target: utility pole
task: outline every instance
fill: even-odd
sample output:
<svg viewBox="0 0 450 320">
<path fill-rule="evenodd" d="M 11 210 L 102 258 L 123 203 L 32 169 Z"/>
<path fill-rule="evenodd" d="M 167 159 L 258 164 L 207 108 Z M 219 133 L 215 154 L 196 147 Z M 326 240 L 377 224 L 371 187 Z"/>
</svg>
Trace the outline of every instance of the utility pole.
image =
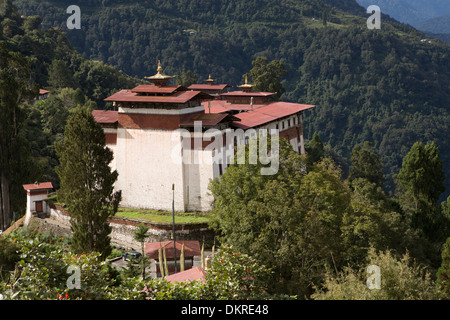
<svg viewBox="0 0 450 320">
<path fill-rule="evenodd" d="M 172 186 L 173 195 L 172 208 L 173 226 L 172 235 L 173 239 L 174 251 L 174 257 L 175 273 L 177 273 L 177 267 L 176 250 L 176 245 L 175 228 L 175 218 L 174 201 L 174 183 Z"/>
</svg>

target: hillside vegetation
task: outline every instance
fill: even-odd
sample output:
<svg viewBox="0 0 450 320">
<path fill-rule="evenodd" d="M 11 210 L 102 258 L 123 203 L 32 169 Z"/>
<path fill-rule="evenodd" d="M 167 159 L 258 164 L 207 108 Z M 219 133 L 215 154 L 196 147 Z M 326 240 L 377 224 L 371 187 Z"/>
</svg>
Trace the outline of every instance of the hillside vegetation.
<svg viewBox="0 0 450 320">
<path fill-rule="evenodd" d="M 425 31 L 436 33 L 450 33 L 450 14 L 449 14 L 437 17 L 421 22 L 418 26 L 419 29 Z"/>
<path fill-rule="evenodd" d="M 388 14 L 392 17 L 402 22 L 407 23 L 417 28 L 422 21 L 442 15 L 450 13 L 450 8 L 448 0 L 357 0 L 358 3 L 366 7 L 370 5 L 378 5 L 384 13 Z"/>
<path fill-rule="evenodd" d="M 9 0 L 0 0 L 0 47 L 6 56 L 19 54 L 26 63 L 21 62 L 27 73 L 27 81 L 33 84 L 35 96 L 38 92 L 38 87 L 50 90 L 52 94 L 47 100 L 34 103 L 33 99 L 21 99 L 20 109 L 20 116 L 16 116 L 14 121 L 4 115 L 9 115 L 6 111 L 2 111 L 0 127 L 1 137 L 5 137 L 6 128 L 14 123 L 15 141 L 22 141 L 23 147 L 13 150 L 21 156 L 11 156 L 10 162 L 15 163 L 13 169 L 6 169 L 11 180 L 11 188 L 12 210 L 16 212 L 19 217 L 25 212 L 26 200 L 26 194 L 21 185 L 35 181 L 52 181 L 55 188 L 59 188 L 59 180 L 54 170 L 58 162 L 55 152 L 55 141 L 60 140 L 63 135 L 66 120 L 72 109 L 78 104 L 89 103 L 92 108 L 103 106 L 104 97 L 124 87 L 134 86 L 136 80 L 115 68 L 100 61 L 87 60 L 78 53 L 67 38 L 64 32 L 57 28 L 41 28 L 42 19 L 36 15 L 25 17 L 20 15 Z M 0 97 L 1 106 L 2 110 L 8 110 L 3 104 L 2 97 Z M 0 155 L 8 155 L 2 146 Z M 25 157 L 29 161 L 24 163 Z"/>
<path fill-rule="evenodd" d="M 415 141 L 435 141 L 441 151 L 447 177 L 450 177 L 449 115 L 450 107 L 450 46 L 434 39 L 425 41 L 425 36 L 413 28 L 383 17 L 381 30 L 370 30 L 366 27 L 367 13 L 354 1 L 324 1 L 312 0 L 298 1 L 290 0 L 238 1 L 174 0 L 133 2 L 116 0 L 96 1 L 79 1 L 82 17 L 82 30 L 67 30 L 66 26 L 68 1 L 30 1 L 16 0 L 16 4 L 23 15 L 42 15 L 43 27 L 58 26 L 66 31 L 71 42 L 86 58 L 103 61 L 139 78 L 153 74 L 157 60 L 161 60 L 167 74 L 179 74 L 183 68 L 195 73 L 199 82 L 210 74 L 219 82 L 237 85 L 241 83 L 243 74 L 251 68 L 251 62 L 258 56 L 281 60 L 285 64 L 288 74 L 282 83 L 287 90 L 280 99 L 315 104 L 319 107 L 305 115 L 305 132 L 308 140 L 316 131 L 324 143 L 330 145 L 347 164 L 353 146 L 366 140 L 372 141 L 383 162 L 387 190 L 394 190 L 394 175 L 398 170 L 402 159 Z M 450 188 L 450 184 L 447 180 L 447 195 Z M 105 88 L 98 95 L 104 94 Z"/>
</svg>

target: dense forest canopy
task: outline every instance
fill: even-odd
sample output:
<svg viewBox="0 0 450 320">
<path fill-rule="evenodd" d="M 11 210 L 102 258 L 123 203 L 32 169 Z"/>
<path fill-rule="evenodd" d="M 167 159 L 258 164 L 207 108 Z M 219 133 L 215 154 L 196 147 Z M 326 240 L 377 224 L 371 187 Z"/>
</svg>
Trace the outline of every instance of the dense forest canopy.
<svg viewBox="0 0 450 320">
<path fill-rule="evenodd" d="M 381 30 L 368 30 L 365 23 L 369 15 L 355 1 L 313 0 L 297 1 L 291 0 L 237 1 L 177 0 L 128 2 L 117 0 L 79 1 L 82 19 L 82 30 L 67 30 L 66 21 L 69 16 L 65 11 L 70 1 L 30 1 L 16 0 L 16 4 L 23 15 L 42 15 L 44 29 L 57 25 L 66 32 L 73 46 L 86 58 L 103 61 L 120 69 L 128 74 L 142 78 L 154 72 L 156 61 L 161 60 L 167 73 L 178 74 L 184 69 L 192 71 L 202 80 L 210 74 L 219 82 L 237 85 L 241 83 L 243 74 L 251 68 L 251 61 L 260 56 L 283 61 L 289 74 L 282 81 L 286 91 L 280 99 L 315 104 L 319 107 L 308 113 L 305 120 L 306 138 L 310 139 L 314 131 L 347 162 L 352 148 L 365 140 L 372 142 L 382 159 L 388 191 L 394 190 L 394 175 L 398 170 L 402 159 L 415 141 L 435 141 L 441 151 L 447 177 L 450 177 L 450 148 L 448 139 L 450 118 L 450 46 L 434 39 L 426 39 L 421 32 L 383 16 Z M 450 184 L 447 179 L 447 196 L 450 190 Z"/>
</svg>

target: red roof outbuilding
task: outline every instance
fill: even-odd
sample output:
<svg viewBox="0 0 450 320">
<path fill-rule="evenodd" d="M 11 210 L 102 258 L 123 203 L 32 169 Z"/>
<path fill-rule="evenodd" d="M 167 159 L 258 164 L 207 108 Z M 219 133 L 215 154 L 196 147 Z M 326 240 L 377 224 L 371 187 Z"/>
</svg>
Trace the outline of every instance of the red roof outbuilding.
<svg viewBox="0 0 450 320">
<path fill-rule="evenodd" d="M 165 277 L 166 280 L 172 283 L 179 282 L 192 281 L 196 280 L 199 281 L 204 282 L 205 280 L 206 271 L 203 268 L 199 267 L 195 267 L 190 269 L 170 275 Z"/>
<path fill-rule="evenodd" d="M 174 257 L 174 241 L 165 241 L 161 242 L 145 243 L 145 255 L 152 259 L 158 260 L 159 258 L 158 250 L 165 247 L 166 255 L 169 259 Z M 176 258 L 180 258 L 182 245 L 184 242 L 184 255 L 187 259 L 195 256 L 199 256 L 201 253 L 200 245 L 199 241 L 189 240 L 181 241 L 176 241 Z"/>
<path fill-rule="evenodd" d="M 40 183 L 36 182 L 32 184 L 27 184 L 23 185 L 23 188 L 28 191 L 37 190 L 49 189 L 53 189 L 53 186 L 51 182 L 46 182 Z"/>
</svg>

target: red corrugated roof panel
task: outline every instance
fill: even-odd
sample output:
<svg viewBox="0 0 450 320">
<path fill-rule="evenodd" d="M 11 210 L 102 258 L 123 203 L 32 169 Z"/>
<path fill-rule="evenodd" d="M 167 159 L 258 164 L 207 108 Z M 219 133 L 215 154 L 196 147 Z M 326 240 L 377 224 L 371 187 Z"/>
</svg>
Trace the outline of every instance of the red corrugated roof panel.
<svg viewBox="0 0 450 320">
<path fill-rule="evenodd" d="M 105 99 L 105 101 L 126 102 L 159 103 L 176 103 L 180 104 L 185 103 L 195 98 L 203 99 L 212 97 L 203 93 L 199 91 L 185 91 L 177 92 L 169 96 L 141 96 L 128 90 L 122 90 Z"/>
<path fill-rule="evenodd" d="M 222 93 L 221 96 L 234 96 L 257 97 L 266 97 L 271 96 L 276 94 L 277 93 L 269 92 L 250 92 L 236 91 L 232 91 L 234 92 Z"/>
<path fill-rule="evenodd" d="M 187 89 L 183 87 L 180 85 L 168 85 L 164 86 L 146 85 L 140 85 L 130 90 L 131 92 L 136 93 L 161 93 L 170 94 L 180 89 L 182 89 L 186 90 Z"/>
<path fill-rule="evenodd" d="M 234 115 L 242 121 L 233 123 L 234 125 L 241 128 L 245 129 L 260 126 L 265 124 L 297 113 L 314 107 L 313 105 L 297 104 L 293 103 L 279 102 L 275 102 L 255 109 L 251 111 L 244 112 Z"/>
<path fill-rule="evenodd" d="M 197 113 L 199 114 L 194 114 L 186 115 L 183 119 L 180 124 L 180 126 L 194 126 L 194 122 L 198 121 L 202 121 L 202 126 L 215 126 L 227 118 L 228 118 L 229 121 L 239 121 L 239 119 L 230 115 L 227 113 Z"/>
<path fill-rule="evenodd" d="M 205 112 L 208 112 L 208 105 L 210 105 L 211 113 L 223 113 L 229 111 L 233 111 L 235 117 L 240 119 L 240 122 L 233 122 L 235 126 L 245 129 L 259 126 L 272 121 L 315 107 L 314 105 L 310 105 L 285 102 L 275 102 L 264 104 L 259 104 L 251 106 L 250 104 L 234 104 L 221 100 L 214 100 L 209 103 L 204 101 Z M 237 113 L 236 111 L 241 111 Z"/>
<path fill-rule="evenodd" d="M 96 110 L 92 111 L 92 115 L 93 115 L 96 122 L 98 123 L 102 123 L 106 124 L 108 123 L 110 124 L 118 122 L 118 111 L 111 111 L 99 110 Z"/>
<path fill-rule="evenodd" d="M 174 253 L 174 245 L 173 241 L 165 241 L 161 242 L 145 243 L 145 253 L 147 257 L 157 260 L 159 259 L 158 249 L 165 247 L 166 257 L 173 259 Z M 199 241 L 189 240 L 184 241 L 176 241 L 176 257 L 179 258 L 180 256 L 182 245 L 184 242 L 184 247 L 185 257 L 189 257 L 200 256 L 201 252 Z"/>
<path fill-rule="evenodd" d="M 228 87 L 232 87 L 230 85 L 224 84 L 208 85 L 210 84 L 194 84 L 188 87 L 189 90 L 223 90 Z"/>
<path fill-rule="evenodd" d="M 190 269 L 189 269 L 182 272 L 179 272 L 165 277 L 166 280 L 172 283 L 178 282 L 193 281 L 195 280 L 204 282 L 205 280 L 206 271 L 203 268 L 199 267 L 195 267 Z"/>
<path fill-rule="evenodd" d="M 52 189 L 53 189 L 53 186 L 51 182 L 44 182 L 40 183 L 28 184 L 23 185 L 23 188 L 28 191 L 35 190 Z"/>
</svg>

